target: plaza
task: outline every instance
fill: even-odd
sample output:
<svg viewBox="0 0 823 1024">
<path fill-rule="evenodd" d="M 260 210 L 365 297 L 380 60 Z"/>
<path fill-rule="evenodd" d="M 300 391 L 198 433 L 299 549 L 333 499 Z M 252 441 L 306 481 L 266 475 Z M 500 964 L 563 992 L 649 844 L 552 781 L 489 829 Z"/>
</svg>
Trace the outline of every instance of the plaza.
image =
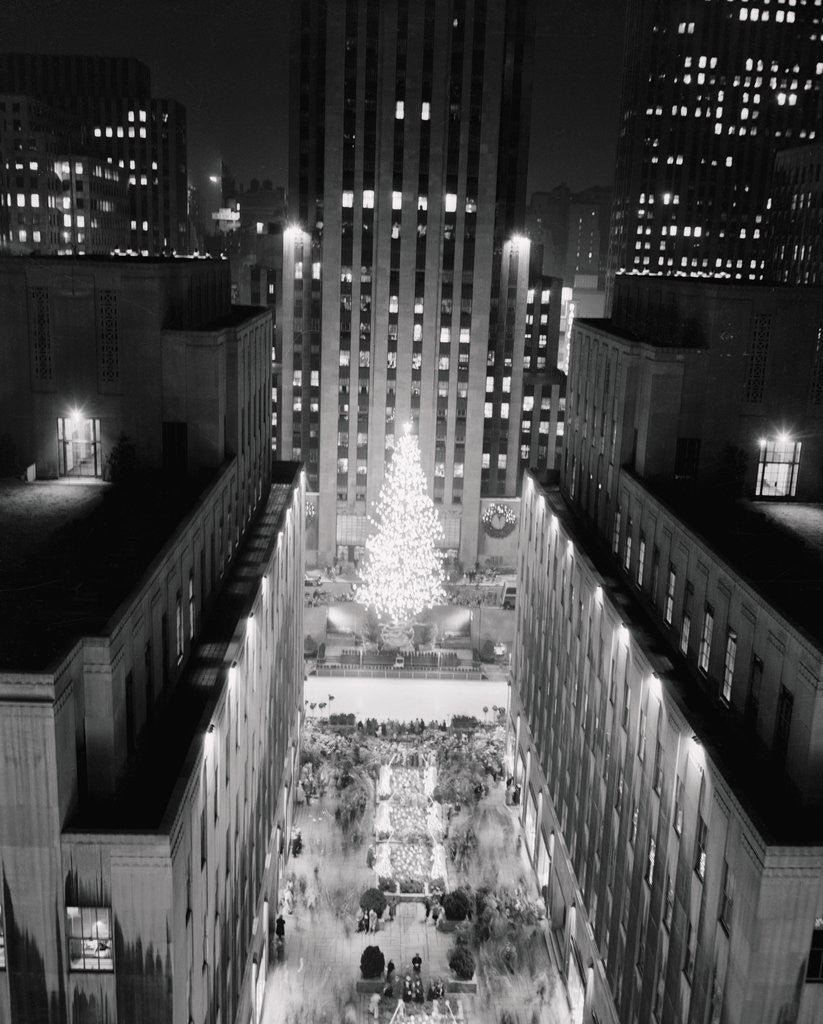
<svg viewBox="0 0 823 1024">
<path fill-rule="evenodd" d="M 293 913 L 287 912 L 291 899 L 280 908 L 285 922 L 284 952 L 278 956 L 273 946 L 260 1019 L 266 1024 L 373 1019 L 372 992 L 381 994 L 377 1019 L 436 1019 L 487 1022 L 558 1022 L 571 1020 L 564 990 L 548 954 L 545 914 L 526 855 L 519 815 L 523 808 L 507 800 L 504 709 L 485 716 L 470 688 L 480 685 L 483 702 L 506 684 L 408 680 L 333 680 L 337 690 L 332 723 L 361 710 L 354 696 L 359 690 L 370 692 L 370 727 L 330 724 L 328 718 L 308 718 L 301 740 L 301 772 L 291 838 L 300 835 L 301 849 L 289 857 L 280 889 L 294 891 Z M 400 878 L 395 915 L 384 912 L 374 935 L 356 930 L 360 895 L 379 883 L 391 901 L 393 884 L 380 876 L 380 848 L 384 845 L 409 849 L 421 841 L 411 820 L 398 843 L 379 843 L 390 832 L 388 808 L 404 798 L 423 807 L 423 801 L 408 796 L 409 779 L 417 775 L 426 789 L 428 813 L 441 807 L 448 876 L 444 889 L 494 894 L 501 908 L 504 900 L 517 900 L 525 912 L 518 923 L 500 917 L 486 942 L 477 941 L 481 918 L 437 928 L 425 905 L 435 880 L 417 894 L 402 892 L 412 886 Z M 387 963 L 394 962 L 397 980 L 391 995 L 385 994 L 385 972 L 378 984 L 361 982 L 360 957 L 369 945 L 378 945 Z M 446 992 L 435 1004 L 399 1000 L 405 976 L 414 977 L 412 958 L 421 957 L 420 975 L 425 993 L 441 981 Z M 475 984 L 456 983 L 448 961 L 459 935 L 465 935 L 476 961 Z M 436 728 L 406 728 L 398 723 L 404 708 L 415 708 L 442 723 Z M 362 816 L 347 821 L 348 793 L 369 792 Z M 391 809 L 391 824 L 398 829 L 409 814 Z M 329 679 L 308 680 L 305 698 L 312 696 L 311 686 L 325 686 Z M 443 717 L 459 723 L 460 728 L 443 728 Z M 473 796 L 462 802 L 453 798 L 463 790 Z M 391 713 L 391 721 L 378 722 L 383 710 Z M 482 796 L 472 791 L 482 777 Z"/>
</svg>

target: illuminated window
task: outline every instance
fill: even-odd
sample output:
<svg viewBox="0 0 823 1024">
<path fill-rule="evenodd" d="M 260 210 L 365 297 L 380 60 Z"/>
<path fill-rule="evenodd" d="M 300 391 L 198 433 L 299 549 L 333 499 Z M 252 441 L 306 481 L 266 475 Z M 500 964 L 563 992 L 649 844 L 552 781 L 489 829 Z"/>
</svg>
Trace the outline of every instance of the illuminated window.
<svg viewBox="0 0 823 1024">
<path fill-rule="evenodd" d="M 353 207 L 353 191 L 343 191 L 342 196 L 342 207 L 349 208 Z"/>
<path fill-rule="evenodd" d="M 402 210 L 402 192 L 398 191 L 392 191 L 392 210 Z"/>
<path fill-rule="evenodd" d="M 421 109 L 421 119 L 425 121 L 430 121 L 430 102 L 423 101 Z"/>
<path fill-rule="evenodd" d="M 726 703 L 730 702 L 736 658 L 737 636 L 735 630 L 729 629 L 727 633 L 727 638 L 724 659 L 724 673 L 722 689 L 722 695 L 723 699 Z"/>
<path fill-rule="evenodd" d="M 418 211 L 427 211 L 427 196 L 421 195 L 418 198 Z"/>
<path fill-rule="evenodd" d="M 69 906 L 66 908 L 69 949 L 69 965 L 71 970 L 82 971 L 113 971 L 113 946 L 111 932 L 111 909 L 107 907 Z"/>
<path fill-rule="evenodd" d="M 405 101 L 401 100 L 396 101 L 395 115 L 395 119 L 401 120 L 404 119 L 404 102 Z"/>
<path fill-rule="evenodd" d="M 695 858 L 694 869 L 701 881 L 705 879 L 705 874 L 707 855 L 707 841 L 708 831 L 707 824 L 700 813 L 698 819 L 695 849 Z"/>
<path fill-rule="evenodd" d="M 362 204 L 364 209 L 370 209 L 374 208 L 374 190 L 364 190 L 363 195 L 363 202 Z"/>
<path fill-rule="evenodd" d="M 714 609 L 709 605 L 705 605 L 704 617 L 698 656 L 698 663 L 700 670 L 706 673 L 708 670 L 710 660 L 713 631 L 714 615 Z"/>
<path fill-rule="evenodd" d="M 760 445 L 756 490 L 756 496 L 766 498 L 795 497 L 801 450 L 801 442 L 795 442 L 788 438 L 780 437 L 776 440 L 761 440 Z"/>
<path fill-rule="evenodd" d="M 449 213 L 452 212 L 456 212 L 457 204 L 457 194 L 447 193 L 445 199 L 445 212 Z"/>
</svg>

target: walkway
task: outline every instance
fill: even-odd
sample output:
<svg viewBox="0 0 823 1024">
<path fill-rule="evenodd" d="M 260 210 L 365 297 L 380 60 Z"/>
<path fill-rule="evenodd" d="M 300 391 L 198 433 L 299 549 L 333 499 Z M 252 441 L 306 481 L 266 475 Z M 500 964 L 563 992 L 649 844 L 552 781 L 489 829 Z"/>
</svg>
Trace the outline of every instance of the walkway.
<svg viewBox="0 0 823 1024">
<path fill-rule="evenodd" d="M 295 810 L 295 826 L 301 829 L 304 845 L 301 855 L 290 860 L 287 871 L 295 874 L 298 895 L 293 916 L 286 915 L 285 956 L 270 966 L 262 1015 L 262 1024 L 366 1024 L 372 1019 L 368 1011 L 369 995 L 356 992 L 361 952 L 367 945 L 378 944 L 387 961 L 394 960 L 398 973 L 411 972 L 410 959 L 418 952 L 423 960 L 422 975 L 425 989 L 434 977 L 451 978 L 446 957 L 455 937 L 436 931 L 419 902 L 399 904 L 394 922 L 385 913 L 376 936 L 354 931 L 354 922 L 360 893 L 374 883 L 374 874 L 366 865 L 366 852 L 371 835 L 373 811 L 370 807 L 363 821 L 364 839 L 361 847 L 344 849 L 342 831 L 334 820 L 335 797 L 329 796 Z M 499 1024 L 503 1010 L 511 1008 L 514 1021 L 531 1024 L 531 1011 L 524 1017 L 524 1003 L 533 1003 L 533 991 L 516 984 L 507 986 L 512 995 L 510 1002 L 498 992 L 492 997 L 481 981 L 477 995 L 459 995 L 466 1024 Z M 513 885 L 518 877 L 532 878 L 523 850 L 517 855 L 512 840 L 502 869 L 500 883 Z M 565 1024 L 564 999 L 555 997 L 537 1013 L 538 1024 Z M 483 802 L 492 808 L 504 808 L 504 787 L 501 782 Z M 383 999 L 380 1009 L 380 1024 L 387 1024 L 397 1003 Z M 308 909 L 302 887 L 310 900 L 315 878 L 320 895 L 315 908 Z M 505 808 L 518 831 L 514 808 Z M 447 997 L 457 1014 L 457 994 Z M 413 1014 L 416 1008 L 410 1003 L 406 1014 Z M 546 953 L 546 971 L 553 973 Z"/>
</svg>

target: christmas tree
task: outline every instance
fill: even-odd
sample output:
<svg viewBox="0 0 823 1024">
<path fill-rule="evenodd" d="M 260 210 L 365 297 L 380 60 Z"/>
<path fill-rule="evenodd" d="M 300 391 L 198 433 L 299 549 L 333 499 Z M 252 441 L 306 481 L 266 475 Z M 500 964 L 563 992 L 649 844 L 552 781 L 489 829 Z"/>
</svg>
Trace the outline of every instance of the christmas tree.
<svg viewBox="0 0 823 1024">
<path fill-rule="evenodd" d="M 407 425 L 397 444 L 384 480 L 375 514 L 370 520 L 376 530 L 366 542 L 366 557 L 362 573 L 363 585 L 359 590 L 359 601 L 374 607 L 379 616 L 396 624 L 407 622 L 422 610 L 444 601 L 442 557 L 435 542 L 443 537 L 443 529 L 432 500 L 427 493 L 417 442 Z"/>
</svg>

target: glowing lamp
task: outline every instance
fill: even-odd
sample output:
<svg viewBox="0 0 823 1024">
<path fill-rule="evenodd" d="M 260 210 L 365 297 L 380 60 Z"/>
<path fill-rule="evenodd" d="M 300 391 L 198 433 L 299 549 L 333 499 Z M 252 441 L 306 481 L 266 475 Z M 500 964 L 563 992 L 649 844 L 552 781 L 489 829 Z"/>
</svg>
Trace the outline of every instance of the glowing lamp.
<svg viewBox="0 0 823 1024">
<path fill-rule="evenodd" d="M 780 432 L 778 435 L 778 440 L 780 444 L 786 444 L 790 443 L 791 439 L 790 435 L 785 432 Z"/>
</svg>

